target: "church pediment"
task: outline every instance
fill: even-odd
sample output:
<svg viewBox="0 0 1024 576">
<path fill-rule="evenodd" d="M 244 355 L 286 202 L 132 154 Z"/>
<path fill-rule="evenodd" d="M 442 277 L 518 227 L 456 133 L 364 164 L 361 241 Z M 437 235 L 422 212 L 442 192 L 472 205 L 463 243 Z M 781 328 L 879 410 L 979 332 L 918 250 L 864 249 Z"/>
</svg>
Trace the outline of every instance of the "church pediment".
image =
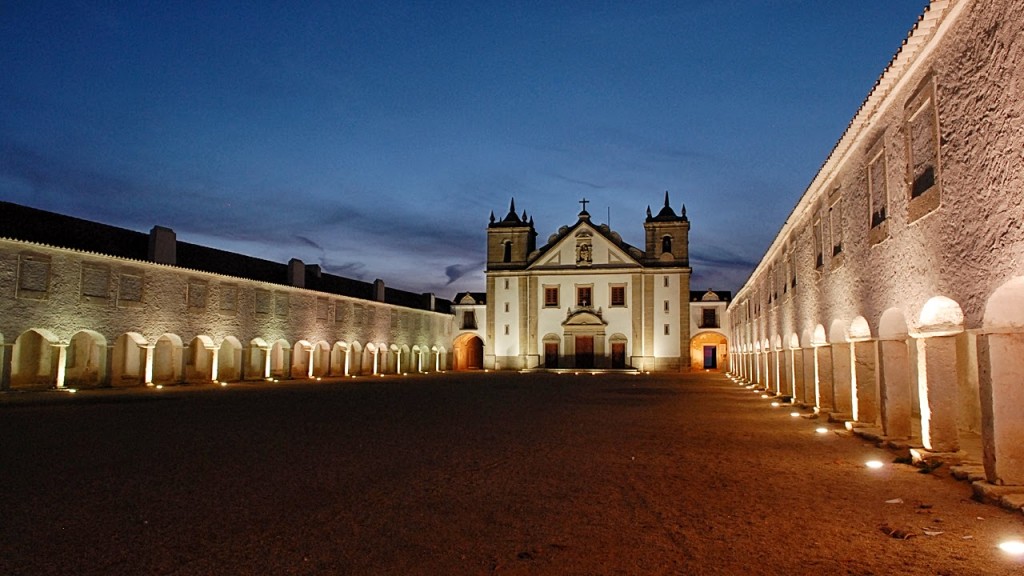
<svg viewBox="0 0 1024 576">
<path fill-rule="evenodd" d="M 570 309 L 565 320 L 562 324 L 563 327 L 582 326 L 605 326 L 606 323 L 601 316 L 600 309 L 596 310 L 588 307 L 580 307 L 582 308 Z"/>
<path fill-rule="evenodd" d="M 542 249 L 529 267 L 531 269 L 556 268 L 580 268 L 617 266 L 630 267 L 640 266 L 638 260 L 627 251 L 628 246 L 621 247 L 604 233 L 586 222 L 581 222 L 571 229 L 562 229 L 551 238 L 552 243 Z"/>
</svg>

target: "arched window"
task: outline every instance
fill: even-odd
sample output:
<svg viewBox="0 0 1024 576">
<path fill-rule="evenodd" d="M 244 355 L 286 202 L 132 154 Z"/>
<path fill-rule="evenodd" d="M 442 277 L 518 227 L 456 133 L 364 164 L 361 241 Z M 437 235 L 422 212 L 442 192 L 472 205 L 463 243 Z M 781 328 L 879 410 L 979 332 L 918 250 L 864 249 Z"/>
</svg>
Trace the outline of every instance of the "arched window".
<svg viewBox="0 0 1024 576">
<path fill-rule="evenodd" d="M 512 245 L 511 241 L 505 241 L 503 244 L 504 247 L 503 262 L 507 263 L 511 262 L 512 256 Z"/>
<path fill-rule="evenodd" d="M 662 238 L 662 253 L 672 253 L 672 237 L 667 235 Z"/>
</svg>

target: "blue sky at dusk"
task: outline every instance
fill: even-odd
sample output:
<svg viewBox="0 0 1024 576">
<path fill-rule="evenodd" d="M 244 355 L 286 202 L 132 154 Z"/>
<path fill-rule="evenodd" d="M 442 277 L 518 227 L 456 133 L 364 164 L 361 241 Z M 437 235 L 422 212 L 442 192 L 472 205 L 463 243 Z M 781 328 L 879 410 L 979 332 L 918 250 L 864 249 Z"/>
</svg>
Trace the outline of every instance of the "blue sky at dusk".
<svg viewBox="0 0 1024 576">
<path fill-rule="evenodd" d="M 157 224 L 172 227 L 180 239 L 283 262 L 296 257 L 335 273 L 450 298 L 459 290 L 482 290 L 488 213 L 505 216 L 511 197 L 535 219 L 540 244 L 560 226 L 574 223 L 584 195 L 596 222 L 610 222 L 626 241 L 642 247 L 645 207 L 659 208 L 667 189 L 677 212 L 684 202 L 691 222 L 692 289 L 736 289 L 748 275 L 920 14 L 925 1 L 681 1 L 670 2 L 464 2 L 152 3 L 10 2 L 0 8 L 0 199 L 143 231 Z"/>
</svg>

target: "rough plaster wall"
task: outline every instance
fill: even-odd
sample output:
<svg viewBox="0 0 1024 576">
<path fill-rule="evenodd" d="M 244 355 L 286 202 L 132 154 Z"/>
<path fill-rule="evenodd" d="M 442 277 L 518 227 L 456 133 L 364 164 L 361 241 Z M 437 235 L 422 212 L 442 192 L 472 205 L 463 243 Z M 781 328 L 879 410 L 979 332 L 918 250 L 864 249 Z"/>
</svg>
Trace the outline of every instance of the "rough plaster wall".
<svg viewBox="0 0 1024 576">
<path fill-rule="evenodd" d="M 187 344 L 200 334 L 210 336 L 218 347 L 227 336 L 234 336 L 245 346 L 257 336 L 269 342 L 283 338 L 293 345 L 300 340 L 311 342 L 359 341 L 402 345 L 451 348 L 452 315 L 416 310 L 379 303 L 171 267 L 0 239 L 0 331 L 9 342 L 31 328 L 51 330 L 60 340 L 69 340 L 78 330 L 89 329 L 102 334 L 110 345 L 124 332 L 139 332 L 151 343 L 165 333 L 177 334 Z M 50 258 L 50 285 L 45 300 L 16 298 L 19 255 L 27 253 Z M 84 299 L 81 294 L 82 263 L 110 268 L 109 297 Z M 120 275 L 126 272 L 145 275 L 143 302 L 139 303 L 118 302 Z M 265 314 L 256 313 L 256 299 L 259 289 L 271 292 L 273 306 L 287 301 L 287 312 L 274 309 Z M 204 307 L 188 307 L 187 296 L 190 282 L 206 286 Z M 238 287 L 235 310 L 221 310 L 221 292 L 231 286 Z M 325 319 L 317 310 L 317 298 L 327 298 L 332 305 Z M 342 315 L 341 323 L 335 318 L 339 311 Z"/>
<path fill-rule="evenodd" d="M 1018 1 L 971 2 L 937 48 L 889 98 L 890 105 L 872 121 L 863 138 L 836 171 L 825 193 L 838 187 L 843 196 L 844 246 L 841 265 L 826 251 L 823 273 L 814 270 L 813 216 L 807 213 L 779 233 L 794 243 L 798 288 L 768 304 L 769 280 L 765 267 L 743 287 L 734 302 L 760 304 L 760 313 L 746 330 L 753 342 L 779 334 L 804 333 L 820 323 L 827 330 L 833 321 L 840 320 L 847 326 L 857 315 L 863 315 L 876 335 L 880 316 L 890 306 L 902 309 L 912 329 L 926 300 L 941 294 L 958 302 L 964 311 L 966 328 L 979 328 L 987 299 L 999 285 L 1024 272 L 1024 109 L 1024 6 Z M 941 206 L 912 223 L 908 217 L 909 200 L 904 105 L 932 73 L 936 81 L 940 133 Z M 868 236 L 869 202 L 866 169 L 870 149 L 880 137 L 886 153 L 889 198 L 887 239 L 871 246 Z M 823 220 L 827 219 L 826 198 L 817 198 Z"/>
</svg>

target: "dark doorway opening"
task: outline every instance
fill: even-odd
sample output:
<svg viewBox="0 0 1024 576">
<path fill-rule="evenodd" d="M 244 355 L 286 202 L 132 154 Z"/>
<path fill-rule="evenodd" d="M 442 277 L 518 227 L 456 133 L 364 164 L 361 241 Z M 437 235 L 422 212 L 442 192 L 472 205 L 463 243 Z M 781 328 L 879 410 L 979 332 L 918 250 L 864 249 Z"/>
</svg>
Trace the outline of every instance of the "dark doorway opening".
<svg viewBox="0 0 1024 576">
<path fill-rule="evenodd" d="M 704 369 L 717 369 L 717 346 L 703 346 L 704 354 Z"/>
</svg>

